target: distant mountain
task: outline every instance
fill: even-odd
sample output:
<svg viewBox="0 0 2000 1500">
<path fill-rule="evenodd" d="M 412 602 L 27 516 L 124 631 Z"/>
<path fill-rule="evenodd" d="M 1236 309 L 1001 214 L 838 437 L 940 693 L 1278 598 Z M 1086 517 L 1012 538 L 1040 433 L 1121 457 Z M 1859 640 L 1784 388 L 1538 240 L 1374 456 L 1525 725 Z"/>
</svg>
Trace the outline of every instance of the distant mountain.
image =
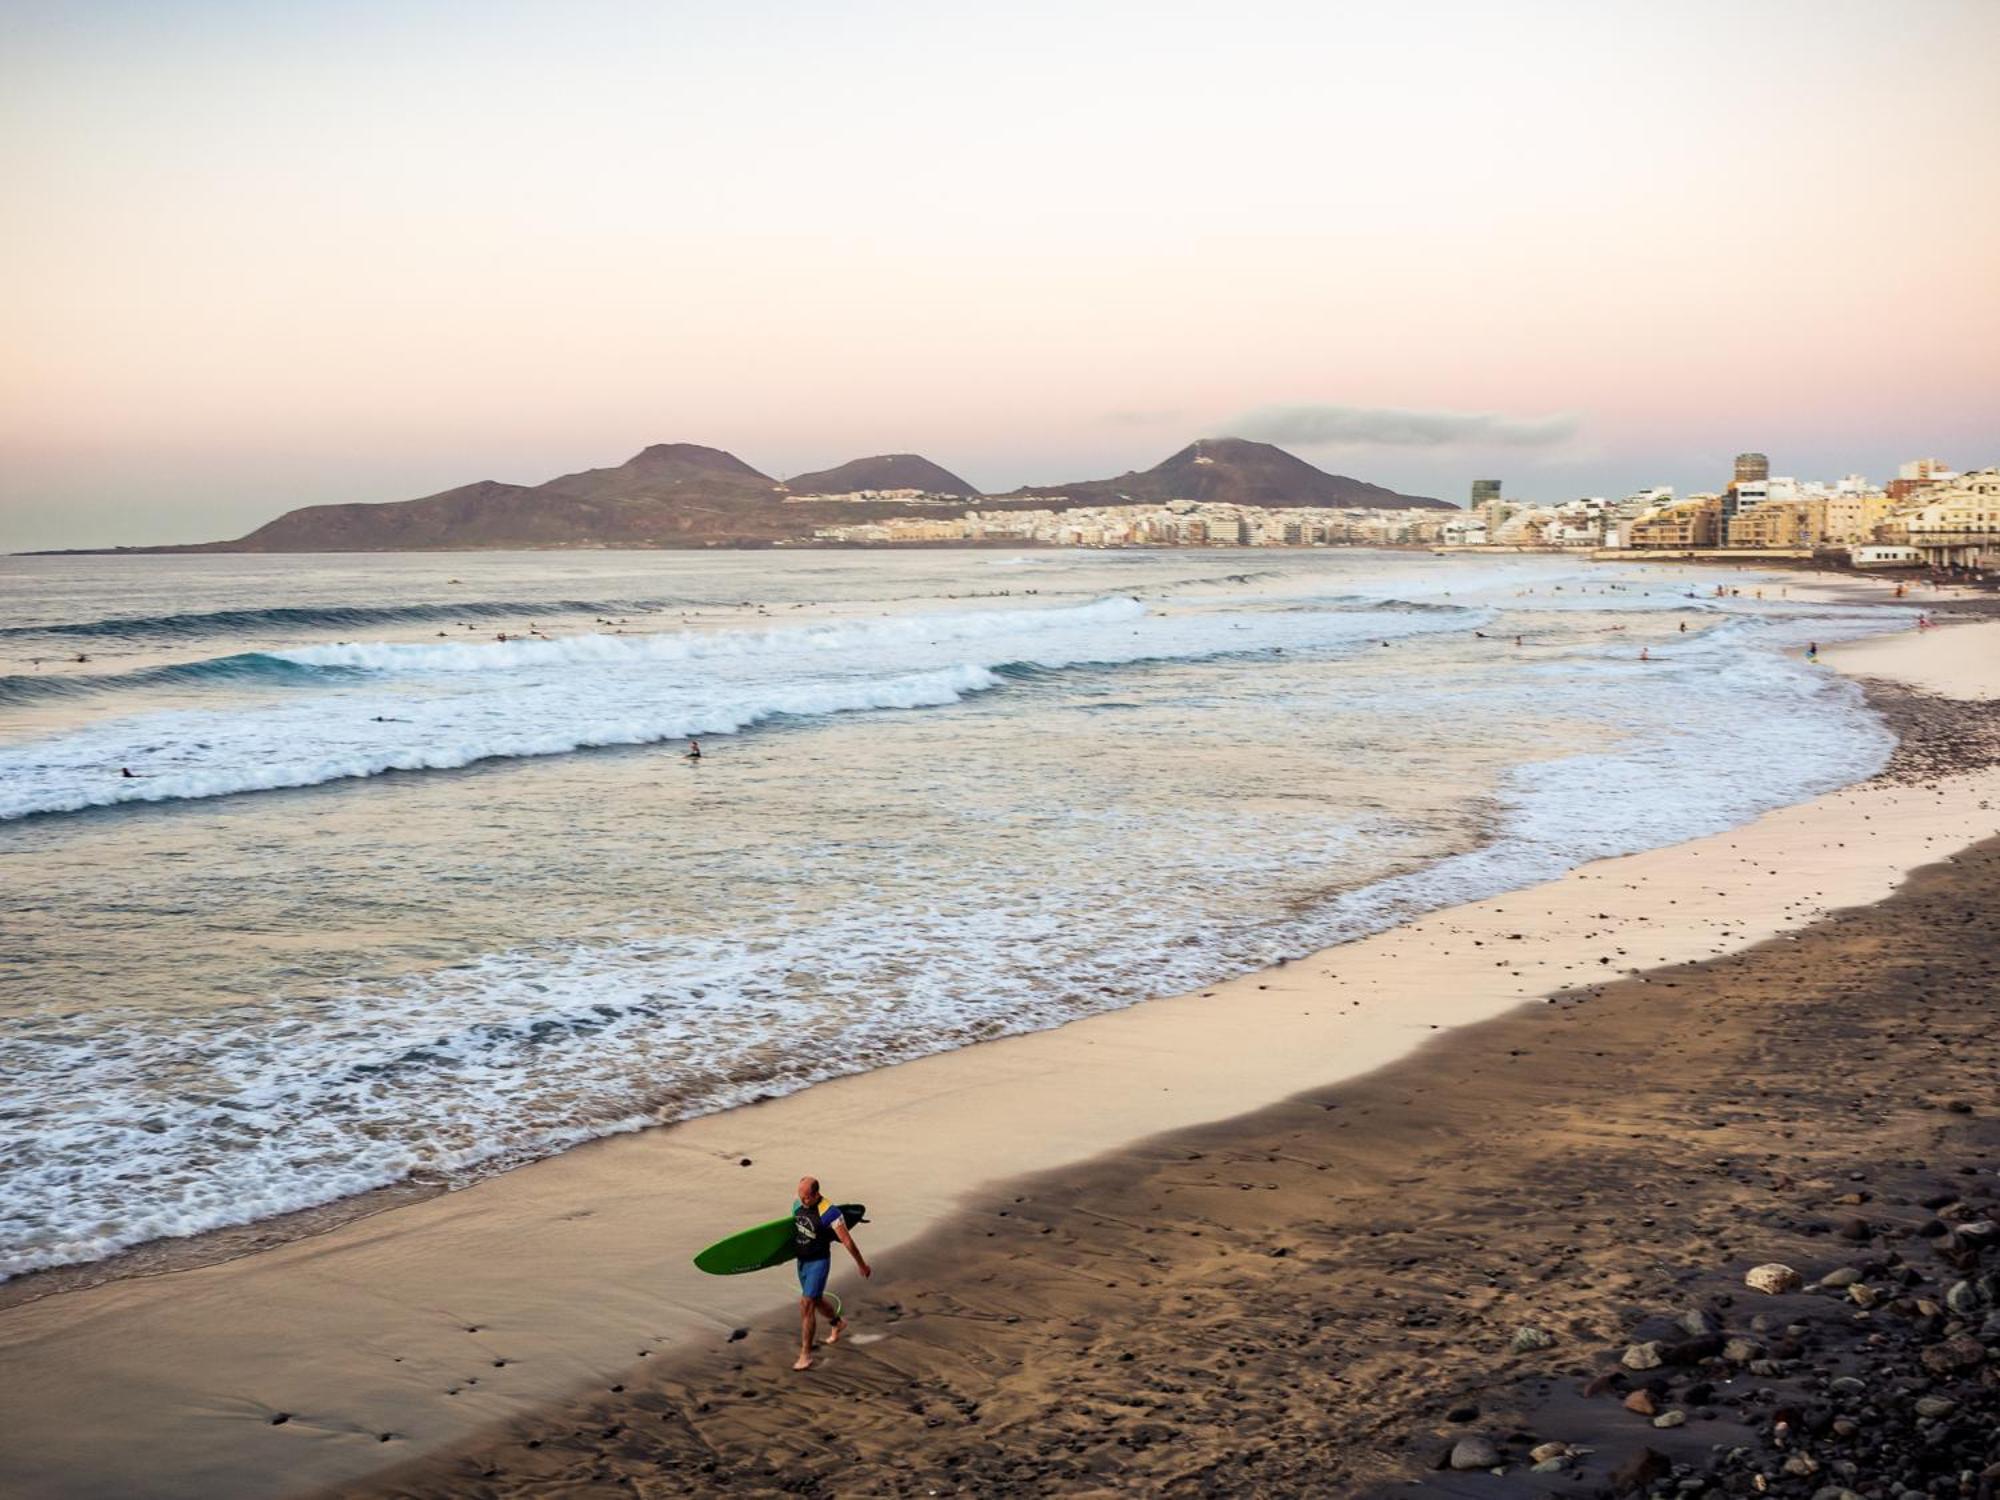
<svg viewBox="0 0 2000 1500">
<path fill-rule="evenodd" d="M 787 487 L 794 496 L 847 494 L 867 490 L 913 489 L 932 494 L 977 497 L 981 492 L 973 485 L 917 454 L 889 454 L 853 460 L 830 469 L 796 476 L 787 481 Z"/>
<path fill-rule="evenodd" d="M 319 505 L 291 511 L 237 541 L 211 544 L 202 550 L 269 552 L 489 547 L 699 545 L 709 542 L 767 541 L 798 534 L 798 519 L 784 503 L 784 487 L 725 451 L 693 444 L 655 444 L 619 466 L 575 472 L 532 487 L 488 480 L 414 500 L 391 503 Z"/>
<path fill-rule="evenodd" d="M 1008 499 L 1061 496 L 1082 504 L 1155 503 L 1178 499 L 1272 507 L 1302 506 L 1395 509 L 1418 508 L 1455 509 L 1449 502 L 1404 494 L 1345 476 L 1329 474 L 1271 444 L 1235 438 L 1200 439 L 1149 470 L 1130 472 L 1115 478 L 1019 489 L 1007 495 Z"/>
<path fill-rule="evenodd" d="M 172 547 L 109 549 L 138 552 L 305 552 L 504 548 L 757 546 L 810 539 L 816 527 L 930 513 L 904 502 L 813 502 L 808 496 L 880 489 L 917 489 L 936 494 L 960 494 L 984 507 L 1015 510 L 1045 507 L 1061 495 L 1064 507 L 1187 499 L 1270 506 L 1453 507 L 1322 471 L 1271 445 L 1236 439 L 1205 439 L 1151 469 L 1118 477 L 980 498 L 972 485 L 916 454 L 881 455 L 780 483 L 722 450 L 693 444 L 655 444 L 616 467 L 586 470 L 530 486 L 486 480 L 409 501 L 318 505 L 293 510 L 237 540 Z"/>
</svg>

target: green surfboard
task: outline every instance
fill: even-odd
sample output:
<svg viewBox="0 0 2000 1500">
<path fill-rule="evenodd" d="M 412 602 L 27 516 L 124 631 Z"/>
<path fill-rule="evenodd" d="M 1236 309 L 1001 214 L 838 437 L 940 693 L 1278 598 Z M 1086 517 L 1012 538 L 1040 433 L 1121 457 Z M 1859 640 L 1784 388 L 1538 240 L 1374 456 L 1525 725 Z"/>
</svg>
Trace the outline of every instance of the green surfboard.
<svg viewBox="0 0 2000 1500">
<path fill-rule="evenodd" d="M 740 1274 L 787 1264 L 795 1259 L 793 1219 L 785 1217 L 741 1231 L 713 1244 L 694 1257 L 695 1266 L 706 1273 L 718 1275 Z M 865 1205 L 842 1203 L 839 1207 L 844 1221 L 850 1228 L 865 1221 Z"/>
</svg>

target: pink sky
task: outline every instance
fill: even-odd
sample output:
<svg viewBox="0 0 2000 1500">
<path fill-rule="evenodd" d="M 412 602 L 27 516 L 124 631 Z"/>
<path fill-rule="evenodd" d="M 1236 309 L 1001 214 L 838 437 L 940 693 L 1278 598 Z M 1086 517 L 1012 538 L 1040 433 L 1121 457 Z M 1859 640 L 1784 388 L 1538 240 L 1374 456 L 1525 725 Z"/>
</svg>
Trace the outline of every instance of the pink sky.
<svg viewBox="0 0 2000 1500">
<path fill-rule="evenodd" d="M 1738 447 L 1765 449 L 1781 472 L 1827 476 L 1935 452 L 1963 465 L 2000 462 L 2000 118 L 2000 6 L 1982 3 L 1421 4 L 699 7 L 654 3 L 261 6 L 214 2 L 11 7 L 0 31 L 0 549 L 231 536 L 302 502 L 399 499 L 485 476 L 532 482 L 668 440 L 712 442 L 777 475 L 883 450 L 917 450 L 993 489 L 1140 467 L 1262 408 L 1311 406 L 1484 414 L 1527 425 L 1533 442 L 1291 444 L 1322 467 L 1456 500 L 1479 474 L 1538 498 L 1715 483 Z"/>
</svg>

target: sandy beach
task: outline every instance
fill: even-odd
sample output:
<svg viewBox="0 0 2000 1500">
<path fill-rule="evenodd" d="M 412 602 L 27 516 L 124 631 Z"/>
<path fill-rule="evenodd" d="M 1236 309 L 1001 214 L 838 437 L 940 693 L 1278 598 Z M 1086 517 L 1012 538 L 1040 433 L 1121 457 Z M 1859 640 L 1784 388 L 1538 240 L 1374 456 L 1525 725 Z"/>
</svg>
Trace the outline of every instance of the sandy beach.
<svg viewBox="0 0 2000 1500">
<path fill-rule="evenodd" d="M 670 1498 L 2000 1500 L 2000 196 L 2000 0 L 1869 4 L 942 5 L 28 3 L 0 21 L 9 225 L 0 443 L 0 1500 L 666 1500 Z"/>
<path fill-rule="evenodd" d="M 1348 1490 L 1421 1472 L 1453 1409 L 1531 1421 L 1533 1401 L 1706 1277 L 1792 1256 L 1851 1171 L 1894 1177 L 1868 1190 L 1911 1196 L 1949 1161 L 1991 1192 L 1991 1001 L 1968 977 L 1985 960 L 1997 858 L 1991 850 L 1937 865 L 2000 830 L 1990 707 L 2000 624 L 1981 621 L 1829 652 L 1843 669 L 1905 685 L 1879 690 L 1904 746 L 1885 775 L 1708 839 L 1587 866 L 1547 885 L 1448 911 L 1209 990 L 898 1066 L 678 1126 L 598 1142 L 492 1180 L 228 1262 L 50 1296 L 0 1312 L 2 1490 L 27 1495 L 277 1496 L 331 1489 L 396 1493 L 1005 1492 Z M 687 1257 L 721 1230 L 781 1213 L 801 1170 L 872 1209 L 863 1242 L 882 1269 L 864 1292 L 835 1273 L 856 1314 L 854 1340 L 802 1380 L 787 1369 L 793 1310 L 783 1277 L 703 1278 Z M 1546 1324 L 1557 1340 L 1538 1360 L 1505 1352 L 1516 1324 Z M 1927 1005 L 1922 1049 L 1870 1041 L 1901 1035 L 1913 993 Z M 1554 1437 L 1584 1443 L 1599 1431 L 1580 1417 Z M 1917 955 L 1946 981 L 1912 990 Z M 1698 1423 L 1658 1444 L 1715 1442 Z"/>
</svg>

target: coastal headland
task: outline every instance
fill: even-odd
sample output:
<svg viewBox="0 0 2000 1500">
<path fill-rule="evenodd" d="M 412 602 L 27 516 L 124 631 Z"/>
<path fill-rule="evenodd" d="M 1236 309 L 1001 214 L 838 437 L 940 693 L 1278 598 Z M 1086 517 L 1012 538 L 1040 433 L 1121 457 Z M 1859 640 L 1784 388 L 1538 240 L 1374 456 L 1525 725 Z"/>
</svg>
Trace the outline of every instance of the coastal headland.
<svg viewBox="0 0 2000 1500">
<path fill-rule="evenodd" d="M 1967 847 L 2000 834 L 2000 780 L 1984 691 L 2000 625 L 1987 621 L 1860 647 L 1869 675 L 1924 683 L 1877 690 L 1904 743 L 1885 775 L 1707 839 L 1583 867 L 1550 884 L 1454 909 L 1206 991 L 898 1066 L 686 1124 L 600 1142 L 457 1192 L 232 1262 L 48 1297 L 0 1313 L 7 1493 L 250 1496 L 361 1488 L 402 1494 L 803 1492 L 1357 1492 L 1376 1480 L 1430 1476 L 1435 1447 L 1478 1438 L 1518 1477 L 1534 1439 L 1597 1448 L 1567 1468 L 1605 1482 L 1624 1422 L 1668 1463 L 1705 1461 L 1713 1444 L 1771 1429 L 1669 1388 L 1673 1426 L 1573 1389 L 1653 1334 L 1647 1321 L 1700 1311 L 1768 1344 L 1771 1389 L 1806 1371 L 1823 1298 L 1771 1302 L 1807 1333 L 1750 1329 L 1744 1269 L 1781 1260 L 1815 1277 L 1850 1260 L 1870 1285 L 1923 1275 L 1910 1236 L 1979 1255 L 1969 1227 L 1994 1190 L 1990 931 L 2000 854 Z M 718 1230 L 779 1212 L 801 1170 L 872 1205 L 864 1240 L 881 1273 L 856 1296 L 854 1338 L 803 1379 L 785 1368 L 791 1298 L 776 1278 L 703 1279 L 686 1258 Z M 1425 1480 L 1473 1494 L 1478 1476 Z M 1514 1350 L 1522 1326 L 1551 1340 Z"/>
</svg>

